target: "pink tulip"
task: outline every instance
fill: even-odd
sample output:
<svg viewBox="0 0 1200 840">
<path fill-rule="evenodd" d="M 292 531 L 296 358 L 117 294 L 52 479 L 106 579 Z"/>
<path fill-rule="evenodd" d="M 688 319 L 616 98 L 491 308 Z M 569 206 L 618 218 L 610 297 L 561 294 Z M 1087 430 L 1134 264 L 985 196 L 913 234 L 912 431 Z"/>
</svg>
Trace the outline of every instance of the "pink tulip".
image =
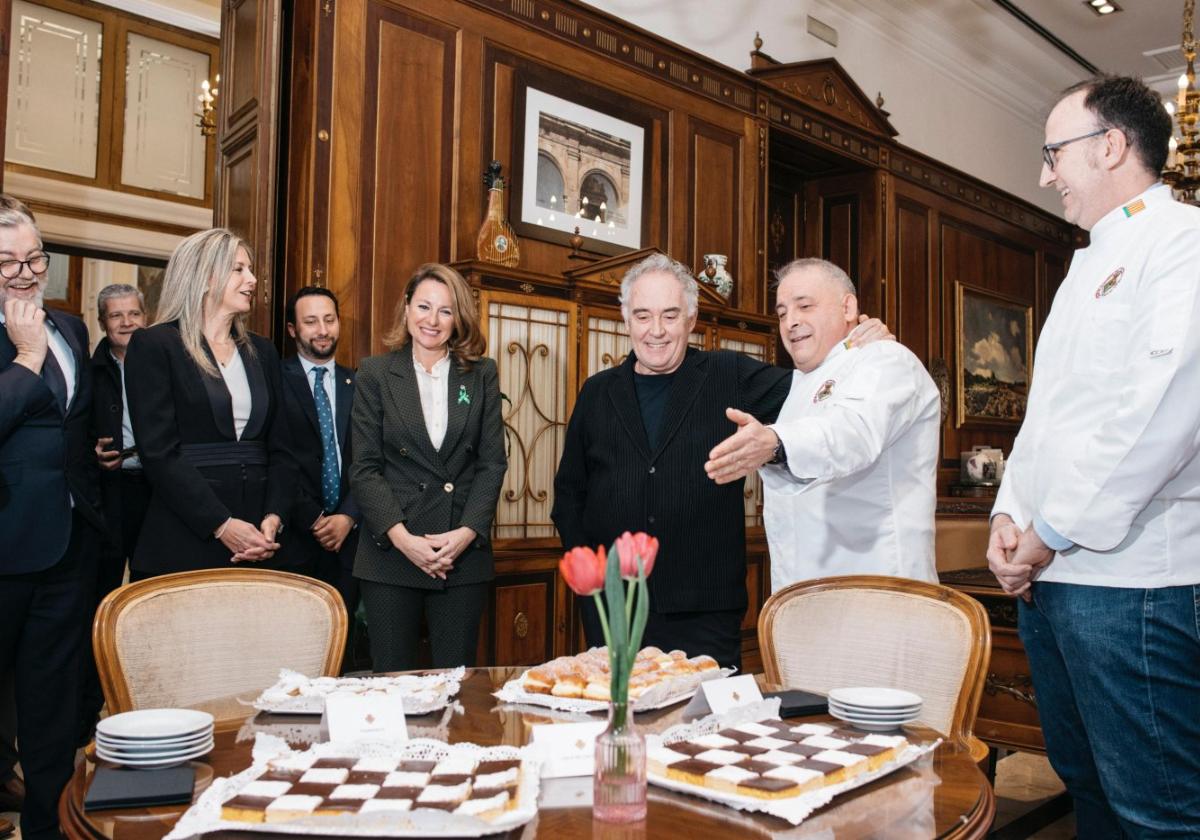
<svg viewBox="0 0 1200 840">
<path fill-rule="evenodd" d="M 641 559 L 644 574 L 648 577 L 652 571 L 659 544 L 657 538 L 648 535 L 643 532 L 632 534 L 627 531 L 615 540 L 616 548 L 620 561 L 621 578 L 628 580 L 636 579 L 638 575 L 638 558 Z"/>
<path fill-rule="evenodd" d="M 587 547 L 575 547 L 565 553 L 559 563 L 559 570 L 569 587 L 579 596 L 590 596 L 604 587 L 607 562 L 604 548 L 601 546 L 596 552 Z"/>
</svg>

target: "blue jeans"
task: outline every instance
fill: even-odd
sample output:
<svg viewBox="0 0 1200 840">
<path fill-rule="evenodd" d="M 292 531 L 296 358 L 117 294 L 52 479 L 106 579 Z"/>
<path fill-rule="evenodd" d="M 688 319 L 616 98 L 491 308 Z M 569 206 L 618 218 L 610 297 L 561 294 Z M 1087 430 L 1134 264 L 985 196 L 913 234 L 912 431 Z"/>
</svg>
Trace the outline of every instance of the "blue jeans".
<svg viewBox="0 0 1200 840">
<path fill-rule="evenodd" d="M 1079 839 L 1115 837 L 1200 837 L 1200 586 L 1128 589 L 1037 581 L 1032 588 L 1032 604 L 1020 603 L 1019 631 L 1029 659 L 1041 723 L 1051 763 L 1074 799 Z"/>
</svg>

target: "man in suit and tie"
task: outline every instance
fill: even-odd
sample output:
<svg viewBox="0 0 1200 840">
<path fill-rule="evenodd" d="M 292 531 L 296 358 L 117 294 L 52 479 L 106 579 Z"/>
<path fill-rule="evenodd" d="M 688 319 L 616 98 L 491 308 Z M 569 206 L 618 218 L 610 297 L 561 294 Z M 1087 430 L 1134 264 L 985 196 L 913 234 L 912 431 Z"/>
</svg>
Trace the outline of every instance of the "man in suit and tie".
<svg viewBox="0 0 1200 840">
<path fill-rule="evenodd" d="M 360 511 L 349 490 L 350 441 L 349 422 L 354 394 L 354 371 L 334 362 L 340 332 L 339 309 L 336 296 L 326 288 L 308 286 L 297 291 L 288 304 L 286 312 L 288 334 L 295 340 L 297 355 L 282 361 L 284 404 L 295 445 L 294 456 L 299 466 L 300 479 L 292 514 L 293 529 L 285 538 L 289 556 L 302 561 L 305 571 L 339 589 L 352 620 L 359 600 L 358 583 L 352 573 Z"/>
<path fill-rule="evenodd" d="M 25 839 L 58 837 L 57 800 L 73 770 L 82 650 L 90 622 L 97 547 L 103 525 L 98 502 L 98 471 L 90 440 L 91 369 L 87 361 L 88 333 L 80 319 L 42 307 L 49 261 L 32 215 L 21 202 L 0 194 L 0 530 L 5 544 L 0 556 L 0 673 L 15 675 L 19 753 L 26 786 L 20 828 Z"/>
</svg>

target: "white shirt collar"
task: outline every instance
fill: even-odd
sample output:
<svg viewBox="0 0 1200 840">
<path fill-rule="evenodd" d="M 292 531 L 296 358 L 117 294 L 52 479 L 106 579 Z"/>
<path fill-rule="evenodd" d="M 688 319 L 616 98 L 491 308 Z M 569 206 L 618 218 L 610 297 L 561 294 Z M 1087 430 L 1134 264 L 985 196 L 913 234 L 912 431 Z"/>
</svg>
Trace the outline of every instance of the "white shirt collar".
<svg viewBox="0 0 1200 840">
<path fill-rule="evenodd" d="M 306 357 L 298 354 L 299 359 L 306 377 L 310 377 L 313 369 L 319 367 L 325 369 L 331 377 L 336 372 L 335 368 L 336 362 L 332 358 L 325 362 L 319 364 L 312 361 Z"/>
<path fill-rule="evenodd" d="M 1161 182 L 1157 182 L 1145 191 L 1118 206 L 1103 216 L 1092 228 L 1090 232 L 1090 241 L 1094 243 L 1098 237 L 1106 235 L 1109 230 L 1117 227 L 1121 222 L 1133 217 L 1138 213 L 1150 206 L 1173 199 L 1173 194 L 1171 188 Z M 1138 207 L 1138 202 L 1143 202 L 1143 206 Z"/>
<path fill-rule="evenodd" d="M 431 367 L 433 368 L 427 371 L 423 365 L 418 361 L 414 353 L 413 360 L 414 367 L 418 373 L 424 373 L 425 375 L 437 378 L 444 376 L 450 364 L 450 354 L 448 353 Z"/>
</svg>

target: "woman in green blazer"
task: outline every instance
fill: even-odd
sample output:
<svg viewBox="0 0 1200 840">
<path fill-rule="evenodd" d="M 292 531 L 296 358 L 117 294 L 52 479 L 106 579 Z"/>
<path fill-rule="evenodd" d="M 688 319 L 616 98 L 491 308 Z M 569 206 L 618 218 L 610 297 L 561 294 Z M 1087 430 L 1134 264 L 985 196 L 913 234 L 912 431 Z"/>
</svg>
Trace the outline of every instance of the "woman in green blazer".
<svg viewBox="0 0 1200 840">
<path fill-rule="evenodd" d="M 479 628 L 494 571 L 489 534 L 507 466 L 496 362 L 483 356 L 486 347 L 475 302 L 466 281 L 454 270 L 442 264 L 425 264 L 409 279 L 385 343 L 392 351 L 363 360 L 358 372 L 352 418 L 351 488 L 362 509 L 364 533 L 355 556 L 354 575 L 359 579 L 369 627 L 373 666 L 376 671 L 410 670 L 417 667 L 417 650 L 422 617 L 429 629 L 433 667 L 474 666 Z"/>
</svg>

